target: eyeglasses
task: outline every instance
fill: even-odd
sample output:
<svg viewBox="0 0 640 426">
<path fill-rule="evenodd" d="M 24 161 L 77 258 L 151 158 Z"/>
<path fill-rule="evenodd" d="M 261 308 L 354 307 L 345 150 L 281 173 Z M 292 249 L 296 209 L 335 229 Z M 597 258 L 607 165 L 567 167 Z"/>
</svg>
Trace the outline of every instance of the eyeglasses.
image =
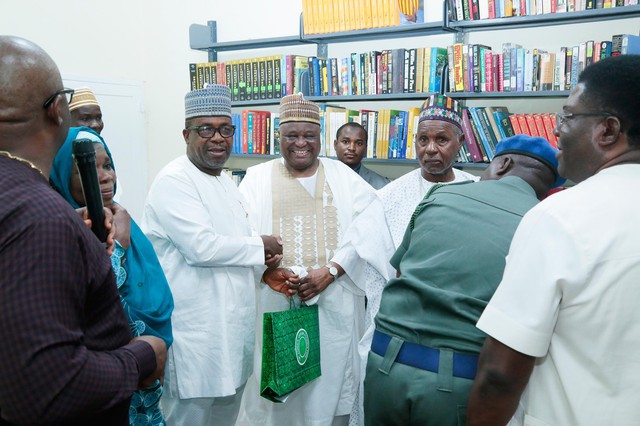
<svg viewBox="0 0 640 426">
<path fill-rule="evenodd" d="M 219 127 L 215 127 L 207 125 L 199 126 L 188 127 L 187 130 L 196 130 L 199 136 L 206 139 L 214 137 L 217 131 L 223 138 L 228 138 L 233 136 L 235 132 L 236 128 L 234 125 L 223 125 Z"/>
<path fill-rule="evenodd" d="M 606 112 L 580 112 L 576 113 L 555 113 L 556 123 L 556 129 L 563 125 L 569 120 L 576 117 L 583 116 L 605 116 L 603 117 L 613 116 L 613 114 Z"/>
<path fill-rule="evenodd" d="M 73 100 L 74 89 L 64 88 L 60 90 L 59 90 L 52 95 L 44 102 L 43 107 L 45 109 L 47 109 L 54 101 L 57 96 L 62 95 L 64 94 L 67 100 L 67 103 L 71 103 L 72 98 Z"/>
</svg>

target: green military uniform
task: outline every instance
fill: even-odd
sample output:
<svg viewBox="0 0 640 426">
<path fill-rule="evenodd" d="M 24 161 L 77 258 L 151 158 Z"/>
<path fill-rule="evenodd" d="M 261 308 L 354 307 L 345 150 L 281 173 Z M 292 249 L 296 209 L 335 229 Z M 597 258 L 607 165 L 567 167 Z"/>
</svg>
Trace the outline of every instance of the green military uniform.
<svg viewBox="0 0 640 426">
<path fill-rule="evenodd" d="M 435 425 L 439 426 L 465 424 L 466 403 L 475 372 L 476 358 L 486 336 L 474 326 L 501 280 L 511 239 L 523 215 L 538 202 L 534 190 L 519 177 L 506 177 L 499 180 L 447 184 L 433 188 L 416 209 L 401 245 L 390 261 L 401 276 L 390 280 L 383 293 L 379 312 L 375 319 L 376 334 L 369 357 L 365 382 L 365 422 L 370 425 L 397 424 Z M 434 355 L 432 372 L 403 362 L 404 354 L 422 364 L 427 358 L 422 350 Z"/>
</svg>

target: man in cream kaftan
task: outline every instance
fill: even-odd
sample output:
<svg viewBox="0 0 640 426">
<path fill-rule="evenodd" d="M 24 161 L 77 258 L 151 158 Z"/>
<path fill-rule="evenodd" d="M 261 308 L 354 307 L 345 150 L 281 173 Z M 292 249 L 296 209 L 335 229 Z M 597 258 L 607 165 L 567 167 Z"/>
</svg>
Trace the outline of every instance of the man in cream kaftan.
<svg viewBox="0 0 640 426">
<path fill-rule="evenodd" d="M 296 179 L 288 174 L 282 158 L 250 168 L 239 189 L 246 199 L 252 214 L 254 228 L 260 233 L 282 233 L 284 252 L 283 267 L 300 266 L 317 269 L 332 260 L 345 268 L 356 260 L 355 250 L 337 250 L 341 237 L 355 216 L 368 206 L 375 197 L 373 189 L 346 166 L 338 161 L 322 158 L 317 171 L 313 177 Z M 259 396 L 262 338 L 262 317 L 264 312 L 287 310 L 290 304 L 285 297 L 263 284 L 257 292 L 256 351 L 253 376 L 248 381 L 243 401 L 243 415 L 240 424 L 307 425 L 331 425 L 335 416 L 344 416 L 350 413 L 359 381 L 359 361 L 357 345 L 362 333 L 364 314 L 364 289 L 356 286 L 345 273 L 321 293 L 318 297 L 322 377 L 293 392 L 284 404 L 275 404 Z"/>
</svg>

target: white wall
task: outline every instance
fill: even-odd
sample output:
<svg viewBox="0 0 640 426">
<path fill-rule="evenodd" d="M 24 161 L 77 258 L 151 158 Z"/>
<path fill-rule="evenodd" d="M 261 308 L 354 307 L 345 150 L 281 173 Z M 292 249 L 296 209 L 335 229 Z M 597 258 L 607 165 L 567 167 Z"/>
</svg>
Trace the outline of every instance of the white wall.
<svg viewBox="0 0 640 426">
<path fill-rule="evenodd" d="M 99 1 L 62 0 L 54 1 L 30 0 L 0 0 L 0 33 L 20 36 L 35 42 L 45 49 L 58 65 L 63 75 L 84 76 L 96 79 L 140 81 L 144 84 L 145 133 L 148 158 L 148 183 L 152 182 L 155 175 L 168 162 L 185 151 L 181 133 L 184 123 L 184 95 L 189 90 L 188 63 L 207 61 L 207 54 L 189 49 L 188 30 L 192 23 L 206 24 L 207 20 L 218 20 L 219 41 L 297 34 L 301 0 L 238 0 L 231 2 L 216 0 L 155 0 L 121 0 Z M 108 117 L 104 117 L 106 127 L 113 126 Z"/>
<path fill-rule="evenodd" d="M 183 97 L 189 89 L 188 63 L 207 61 L 206 53 L 189 50 L 188 25 L 216 19 L 218 25 L 218 41 L 225 41 L 293 35 L 298 33 L 301 0 L 181 0 L 126 0 L 96 1 L 64 0 L 53 1 L 31 0 L 0 0 L 0 32 L 24 37 L 41 45 L 56 61 L 63 74 L 121 80 L 143 81 L 144 85 L 145 134 L 148 157 L 149 184 L 162 166 L 185 151 L 181 135 L 184 114 Z M 560 40 L 566 40 L 568 44 L 618 33 L 639 34 L 640 18 L 596 24 L 574 25 L 519 30 L 473 33 L 468 41 L 476 43 L 487 43 L 498 49 L 503 41 L 517 41 L 528 47 L 557 47 Z M 446 45 L 454 41 L 452 36 L 444 35 L 435 37 L 402 39 L 334 45 L 329 48 L 329 55 L 338 56 L 353 51 L 400 47 Z M 269 52 L 242 51 L 221 54 L 221 60 L 263 55 Z M 509 105 L 514 111 L 524 112 L 531 108 L 539 110 L 534 101 L 522 100 Z M 440 20 L 439 0 L 425 0 L 433 14 L 428 13 L 427 20 Z M 301 49 L 282 48 L 268 50 L 275 53 L 296 52 Z M 315 49 L 311 46 L 302 49 L 305 54 L 314 55 Z M 110 126 L 109 117 L 105 117 L 106 126 Z"/>
</svg>

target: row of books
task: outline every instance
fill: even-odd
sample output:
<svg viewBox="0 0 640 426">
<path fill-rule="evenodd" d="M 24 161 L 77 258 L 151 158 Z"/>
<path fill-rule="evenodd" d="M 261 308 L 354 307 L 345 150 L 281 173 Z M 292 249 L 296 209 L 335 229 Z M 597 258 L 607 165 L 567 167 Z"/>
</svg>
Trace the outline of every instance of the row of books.
<svg viewBox="0 0 640 426">
<path fill-rule="evenodd" d="M 321 109 L 321 140 L 320 155 L 335 157 L 334 141 L 337 130 L 347 122 L 357 122 L 363 125 L 368 135 L 368 145 L 367 158 L 390 159 L 415 159 L 415 135 L 418 126 L 419 108 L 411 108 L 407 111 L 390 109 L 375 110 L 350 110 L 340 106 L 323 105 Z M 465 136 L 465 143 L 459 153 L 458 160 L 462 162 L 489 162 L 493 159 L 496 145 L 503 139 L 518 134 L 525 134 L 543 137 L 555 146 L 558 140 L 553 132 L 556 123 L 555 113 L 511 114 L 505 106 L 489 106 L 463 108 L 463 129 Z M 236 128 L 232 152 L 236 154 L 257 154 L 280 155 L 279 113 L 256 110 L 245 110 L 232 116 L 232 121 Z"/>
<path fill-rule="evenodd" d="M 283 92 L 282 87 L 284 74 L 282 71 L 283 55 L 234 60 L 223 62 L 189 63 L 189 70 L 191 90 L 202 89 L 207 83 L 222 84 L 230 87 L 233 101 L 239 101 L 280 98 Z"/>
<path fill-rule="evenodd" d="M 280 150 L 279 141 L 280 137 L 279 130 L 279 113 L 259 110 L 244 110 L 240 113 L 232 113 L 232 123 L 236 128 L 233 139 L 232 153 L 241 154 L 249 154 L 280 155 Z"/>
<path fill-rule="evenodd" d="M 231 89 L 233 101 L 245 101 L 278 98 L 284 95 L 301 92 L 306 95 L 324 96 L 397 93 L 427 93 L 439 91 L 444 67 L 447 62 L 447 49 L 438 47 L 424 47 L 420 48 L 403 48 L 355 53 L 343 58 L 322 58 L 297 55 L 279 55 L 222 62 L 194 63 L 189 64 L 190 72 L 191 90 L 202 88 L 207 83 L 227 84 Z"/>
<path fill-rule="evenodd" d="M 238 186 L 246 174 L 246 170 L 238 168 L 223 168 L 223 172 L 227 174 L 237 186 Z"/>
<path fill-rule="evenodd" d="M 463 129 L 465 136 L 465 143 L 459 154 L 459 162 L 489 162 L 493 159 L 496 145 L 503 139 L 518 134 L 524 134 L 543 137 L 553 145 L 557 147 L 557 138 L 553 133 L 556 123 L 555 114 L 549 113 L 517 114 L 511 114 L 505 106 L 489 106 L 487 107 L 471 107 L 463 109 Z"/>
<path fill-rule="evenodd" d="M 338 129 L 347 122 L 357 122 L 363 125 L 369 138 L 367 157 L 389 159 L 415 158 L 415 151 L 413 145 L 414 136 L 419 111 L 418 107 L 405 111 L 388 109 L 379 111 L 367 110 L 350 110 L 343 107 L 323 104 L 321 108 L 321 140 L 320 155 L 335 157 L 334 141 Z M 275 112 L 256 110 L 243 110 L 242 112 L 232 114 L 232 122 L 236 127 L 233 141 L 232 154 L 255 154 L 280 155 L 280 149 L 279 114 Z"/>
<path fill-rule="evenodd" d="M 418 0 L 302 0 L 303 24 L 303 30 L 305 34 L 321 34 L 366 29 L 399 25 L 400 21 L 399 14 L 401 6 L 406 10 L 418 7 Z"/>
<path fill-rule="evenodd" d="M 453 1 L 451 13 L 453 19 L 458 21 L 467 20 L 490 19 L 517 16 L 525 16 L 580 11 L 594 9 L 602 9 L 634 5 L 638 5 L 638 0 L 450 0 Z"/>
<path fill-rule="evenodd" d="M 606 57 L 624 54 L 640 54 L 640 36 L 620 34 L 612 36 L 612 40 L 598 41 L 589 40 L 570 47 L 562 47 L 555 53 L 536 48 L 526 48 L 514 43 L 503 43 L 501 51 L 494 52 L 491 47 L 479 44 L 467 44 L 457 43 L 448 47 L 448 58 L 450 65 L 449 82 L 450 92 L 513 92 L 569 90 L 575 86 L 580 73 L 585 67 Z"/>
<path fill-rule="evenodd" d="M 344 107 L 330 106 L 324 106 L 321 118 L 323 153 L 328 156 L 334 157 L 336 155 L 333 144 L 338 128 L 347 122 L 358 122 L 365 128 L 368 138 L 367 157 L 383 159 L 408 159 L 415 158 L 415 149 L 414 142 L 420 108 L 415 107 L 406 110 L 385 109 L 376 111 L 372 110 L 349 110 Z"/>
<path fill-rule="evenodd" d="M 351 54 L 347 57 L 323 59 L 309 56 L 307 65 L 309 80 L 309 87 L 307 92 L 303 74 L 301 81 L 302 92 L 314 96 L 359 95 L 413 93 L 426 93 L 439 91 L 444 66 L 447 61 L 447 52 L 445 48 L 431 47 L 406 49 L 402 48 Z M 300 68 L 294 66 L 294 73 L 300 73 Z M 303 70 L 306 65 L 302 64 Z"/>
</svg>

